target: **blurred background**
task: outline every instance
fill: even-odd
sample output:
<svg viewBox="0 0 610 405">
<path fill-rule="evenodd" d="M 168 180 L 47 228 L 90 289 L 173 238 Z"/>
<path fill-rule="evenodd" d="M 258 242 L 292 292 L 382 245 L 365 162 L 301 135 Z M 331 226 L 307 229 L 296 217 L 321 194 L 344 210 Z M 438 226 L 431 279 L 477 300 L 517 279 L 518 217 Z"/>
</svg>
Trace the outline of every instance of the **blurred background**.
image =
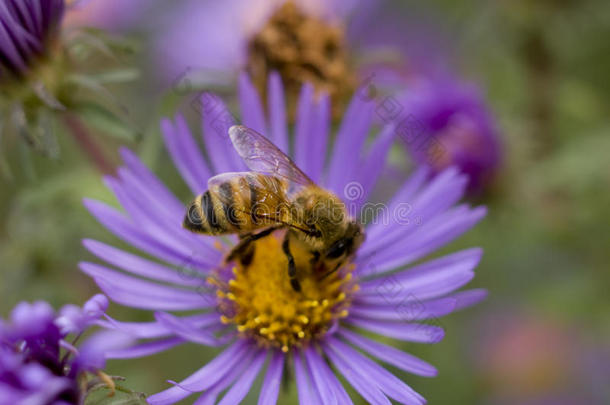
<svg viewBox="0 0 610 405">
<path fill-rule="evenodd" d="M 425 5 L 399 1 L 377 4 L 374 23 L 358 20 L 358 13 L 370 3 L 355 5 L 350 47 L 366 48 L 365 39 L 398 46 L 415 76 L 429 69 L 447 70 L 465 82 L 476 84 L 495 122 L 502 153 L 498 169 L 471 198 L 472 202 L 489 206 L 487 219 L 443 251 L 454 251 L 464 247 L 481 246 L 485 252 L 472 286 L 489 289 L 489 299 L 477 306 L 441 319 L 447 335 L 439 345 L 402 344 L 403 349 L 432 363 L 440 370 L 437 378 L 427 379 L 393 371 L 434 404 L 610 404 L 610 187 L 610 3 L 601 0 L 481 1 L 433 1 Z M 82 205 L 83 196 L 114 203 L 99 171 L 75 141 L 58 126 L 59 156 L 53 159 L 30 152 L 22 142 L 4 142 L 0 205 L 0 313 L 4 316 L 21 300 L 46 299 L 57 307 L 66 303 L 81 303 L 97 291 L 94 283 L 77 269 L 77 262 L 91 258 L 79 242 L 86 237 L 117 244 L 117 240 L 92 218 Z M 170 162 L 159 135 L 158 119 L 188 108 L 188 94 L 174 89 L 179 72 L 201 64 L 195 47 L 180 40 L 175 25 L 194 30 L 191 34 L 196 43 L 204 37 L 180 12 L 207 2 L 92 0 L 67 13 L 64 26 L 94 25 L 114 35 L 126 35 L 136 46 L 117 60 L 119 64 L 138 67 L 139 74 L 129 83 L 109 87 L 126 116 L 133 136 L 100 136 L 97 142 L 114 166 L 119 162 L 117 150 L 122 144 L 134 150 L 184 202 L 191 196 Z M 148 359 L 110 363 L 108 372 L 128 377 L 127 386 L 149 394 L 160 390 L 168 378 L 179 380 L 196 370 L 216 353 L 199 346 L 186 345 Z M 219 69 L 201 75 L 203 85 L 228 96 L 227 73 Z M 111 304 L 110 313 L 122 320 L 146 319 L 144 314 Z M 398 167 L 412 167 L 414 159 L 398 144 L 391 157 Z M 279 399 L 281 404 L 297 403 L 294 386 Z M 389 29 L 378 38 L 368 32 L 376 25 Z M 257 390 L 253 390 L 245 403 L 256 403 Z M 186 54 L 181 60 L 174 55 L 183 47 Z M 175 65 L 161 66 L 170 56 Z M 93 131 L 105 133 L 103 124 Z"/>
</svg>

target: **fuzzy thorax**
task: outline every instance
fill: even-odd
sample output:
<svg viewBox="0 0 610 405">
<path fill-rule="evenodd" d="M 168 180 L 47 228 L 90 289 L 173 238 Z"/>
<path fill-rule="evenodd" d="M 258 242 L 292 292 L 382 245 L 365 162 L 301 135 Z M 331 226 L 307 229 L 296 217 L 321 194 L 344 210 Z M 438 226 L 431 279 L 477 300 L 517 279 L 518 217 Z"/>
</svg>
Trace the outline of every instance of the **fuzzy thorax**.
<svg viewBox="0 0 610 405">
<path fill-rule="evenodd" d="M 293 347 L 299 347 L 311 341 L 322 337 L 337 320 L 347 316 L 351 294 L 359 288 L 352 279 L 353 265 L 348 264 L 338 271 L 323 279 L 318 269 L 311 265 L 311 255 L 297 245 L 290 248 L 294 257 L 302 290 L 299 294 L 291 287 L 287 270 L 287 259 L 281 248 L 281 242 L 275 234 L 254 242 L 254 254 L 249 264 L 244 265 L 237 261 L 228 282 L 223 282 L 216 279 L 212 281 L 218 288 L 219 306 L 222 322 L 226 324 L 234 324 L 242 335 L 253 339 L 264 347 L 277 347 L 286 352 Z"/>
</svg>

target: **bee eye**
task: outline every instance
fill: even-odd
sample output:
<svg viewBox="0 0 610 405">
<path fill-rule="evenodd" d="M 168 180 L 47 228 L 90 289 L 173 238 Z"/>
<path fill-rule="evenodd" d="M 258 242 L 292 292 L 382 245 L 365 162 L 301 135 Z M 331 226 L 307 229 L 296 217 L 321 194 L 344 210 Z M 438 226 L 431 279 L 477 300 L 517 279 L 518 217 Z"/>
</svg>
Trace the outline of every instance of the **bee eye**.
<svg viewBox="0 0 610 405">
<path fill-rule="evenodd" d="M 340 257 L 345 252 L 346 248 L 346 244 L 344 240 L 340 240 L 336 242 L 327 250 L 326 257 L 332 259 Z"/>
</svg>

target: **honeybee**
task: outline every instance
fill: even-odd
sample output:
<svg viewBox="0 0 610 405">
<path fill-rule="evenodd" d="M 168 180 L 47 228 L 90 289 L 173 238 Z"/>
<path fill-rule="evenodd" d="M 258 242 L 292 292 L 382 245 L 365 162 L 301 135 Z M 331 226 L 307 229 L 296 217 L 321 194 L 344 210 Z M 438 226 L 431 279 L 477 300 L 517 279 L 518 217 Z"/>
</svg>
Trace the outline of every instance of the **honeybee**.
<svg viewBox="0 0 610 405">
<path fill-rule="evenodd" d="M 189 207 L 183 225 L 187 230 L 208 235 L 239 234 L 240 241 L 229 253 L 225 260 L 229 262 L 238 259 L 245 264 L 252 258 L 254 241 L 281 229 L 286 229 L 281 249 L 287 258 L 287 270 L 292 288 L 297 292 L 301 290 L 291 246 L 298 243 L 311 253 L 311 263 L 322 278 L 337 270 L 353 255 L 365 239 L 363 227 L 350 217 L 343 202 L 333 193 L 318 186 L 266 137 L 244 126 L 236 125 L 229 129 L 229 136 L 234 148 L 251 171 L 223 173 L 209 179 L 207 191 L 196 197 Z"/>
</svg>

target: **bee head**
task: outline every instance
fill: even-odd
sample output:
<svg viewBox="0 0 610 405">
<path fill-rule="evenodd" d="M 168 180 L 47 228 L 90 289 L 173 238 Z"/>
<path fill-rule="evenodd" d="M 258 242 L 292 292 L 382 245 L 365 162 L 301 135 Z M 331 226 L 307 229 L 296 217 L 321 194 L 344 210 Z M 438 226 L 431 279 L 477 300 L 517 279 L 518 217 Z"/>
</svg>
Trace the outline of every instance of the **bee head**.
<svg viewBox="0 0 610 405">
<path fill-rule="evenodd" d="M 351 255 L 361 244 L 364 239 L 363 228 L 356 222 L 350 218 L 345 205 L 336 195 L 329 191 L 317 188 L 314 192 L 309 192 L 300 196 L 296 200 L 297 211 L 299 222 L 308 230 L 303 237 L 312 249 L 319 251 L 322 256 L 330 260 L 342 259 Z"/>
<path fill-rule="evenodd" d="M 328 260 L 335 260 L 349 257 L 354 254 L 363 242 L 365 237 L 364 231 L 361 225 L 354 221 L 348 221 L 343 229 L 342 235 L 332 242 L 323 253 L 324 258 Z"/>
</svg>

